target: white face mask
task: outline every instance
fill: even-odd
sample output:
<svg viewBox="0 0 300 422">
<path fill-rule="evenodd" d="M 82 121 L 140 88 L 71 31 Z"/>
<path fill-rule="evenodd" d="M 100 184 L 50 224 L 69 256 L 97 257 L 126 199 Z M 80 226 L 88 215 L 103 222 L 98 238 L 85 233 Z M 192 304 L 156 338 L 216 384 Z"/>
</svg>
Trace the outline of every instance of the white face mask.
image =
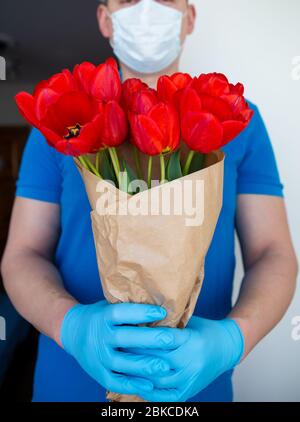
<svg viewBox="0 0 300 422">
<path fill-rule="evenodd" d="M 181 36 L 182 21 L 184 14 L 176 9 L 160 4 L 153 0 L 142 0 L 134 6 L 129 6 L 112 13 L 111 16 L 113 27 L 113 36 L 111 44 L 115 54 L 119 60 L 133 70 L 142 73 L 156 73 L 166 68 L 178 58 L 181 52 L 182 48 L 180 36 Z"/>
</svg>

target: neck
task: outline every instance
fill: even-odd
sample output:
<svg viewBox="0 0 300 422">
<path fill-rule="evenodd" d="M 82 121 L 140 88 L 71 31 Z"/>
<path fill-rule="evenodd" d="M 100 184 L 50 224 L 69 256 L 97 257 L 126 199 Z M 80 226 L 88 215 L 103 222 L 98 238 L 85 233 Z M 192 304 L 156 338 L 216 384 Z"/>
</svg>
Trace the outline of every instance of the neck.
<svg viewBox="0 0 300 422">
<path fill-rule="evenodd" d="M 137 78 L 141 80 L 145 83 L 150 87 L 152 88 L 156 88 L 157 82 L 160 76 L 167 75 L 171 75 L 179 71 L 179 59 L 172 64 L 167 68 L 165 69 L 160 72 L 151 74 L 142 74 L 134 71 L 128 68 L 125 64 L 121 63 L 120 62 L 120 66 L 122 73 L 123 81 L 124 81 L 131 78 Z"/>
</svg>

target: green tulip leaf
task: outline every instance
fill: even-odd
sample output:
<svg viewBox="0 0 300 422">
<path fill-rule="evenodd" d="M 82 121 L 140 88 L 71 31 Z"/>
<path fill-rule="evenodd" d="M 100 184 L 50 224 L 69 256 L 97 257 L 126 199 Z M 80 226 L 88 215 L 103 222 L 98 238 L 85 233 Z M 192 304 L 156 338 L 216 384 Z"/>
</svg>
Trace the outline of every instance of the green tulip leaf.
<svg viewBox="0 0 300 422">
<path fill-rule="evenodd" d="M 137 191 L 132 191 L 132 186 L 130 186 L 131 182 L 132 182 L 138 179 L 136 174 L 132 168 L 123 160 L 123 174 L 121 174 L 120 179 L 120 190 L 124 191 L 131 195 L 135 194 L 139 192 L 138 188 Z"/>
<path fill-rule="evenodd" d="M 107 150 L 103 150 L 101 155 L 100 166 L 100 173 L 104 180 L 107 180 L 112 181 L 117 187 L 117 182 L 115 174 L 109 154 Z"/>
<path fill-rule="evenodd" d="M 189 169 L 189 174 L 202 170 L 204 162 L 205 155 L 197 152 L 195 152 L 195 154 L 191 163 L 190 170 Z"/>
<path fill-rule="evenodd" d="M 169 159 L 167 165 L 166 173 L 166 177 L 168 181 L 172 181 L 180 178 L 183 176 L 180 159 L 180 154 L 181 154 L 180 150 L 178 150 L 172 154 Z"/>
</svg>

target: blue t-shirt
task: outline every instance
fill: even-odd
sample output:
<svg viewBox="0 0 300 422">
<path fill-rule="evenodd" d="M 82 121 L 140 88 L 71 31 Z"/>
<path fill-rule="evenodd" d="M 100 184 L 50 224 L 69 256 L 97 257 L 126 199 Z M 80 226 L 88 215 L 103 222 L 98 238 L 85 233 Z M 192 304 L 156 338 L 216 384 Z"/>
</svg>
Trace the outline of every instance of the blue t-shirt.
<svg viewBox="0 0 300 422">
<path fill-rule="evenodd" d="M 66 290 L 84 305 L 104 299 L 98 273 L 90 217 L 90 207 L 82 180 L 71 157 L 63 156 L 48 146 L 41 133 L 34 129 L 31 133 L 24 154 L 17 186 L 17 196 L 59 204 L 61 211 L 61 232 L 55 255 L 55 263 L 61 274 Z M 209 251 L 206 258 L 204 284 L 195 311 L 196 315 L 212 319 L 221 319 L 227 316 L 232 306 L 231 302 L 233 279 L 235 266 L 234 243 L 235 221 L 237 194 L 254 194 L 282 196 L 282 189 L 271 144 L 262 119 L 257 108 L 253 106 L 255 113 L 251 122 L 247 129 L 223 149 L 226 153 L 223 207 Z M 105 390 L 80 368 L 78 363 L 52 340 L 41 334 L 35 373 L 33 401 L 91 401 L 100 402 L 105 401 Z M 232 372 L 224 374 L 203 391 L 191 400 L 195 401 L 231 401 L 233 397 L 231 379 Z"/>
</svg>

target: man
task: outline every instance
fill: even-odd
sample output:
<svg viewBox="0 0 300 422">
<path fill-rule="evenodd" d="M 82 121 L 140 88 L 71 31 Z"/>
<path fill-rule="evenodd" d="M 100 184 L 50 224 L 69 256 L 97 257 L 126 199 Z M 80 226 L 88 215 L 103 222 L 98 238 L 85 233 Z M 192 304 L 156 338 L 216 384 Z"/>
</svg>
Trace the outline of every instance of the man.
<svg viewBox="0 0 300 422">
<path fill-rule="evenodd" d="M 166 313 L 162 308 L 149 305 L 127 304 L 110 305 L 104 300 L 99 281 L 89 215 L 90 209 L 83 184 L 71 158 L 59 155 L 47 145 L 41 134 L 33 130 L 27 144 L 20 173 L 8 241 L 2 264 L 2 273 L 7 291 L 19 312 L 41 332 L 34 384 L 34 401 L 104 401 L 106 389 L 123 394 L 137 394 L 149 401 L 232 401 L 231 371 L 278 322 L 284 314 L 293 296 L 297 271 L 297 264 L 289 232 L 280 180 L 270 142 L 258 109 L 253 106 L 254 116 L 248 128 L 224 149 L 228 154 L 225 164 L 224 205 L 206 261 L 204 285 L 192 319 L 186 329 L 152 328 L 136 325 L 164 319 Z M 161 74 L 171 74 L 178 71 L 180 53 L 186 36 L 194 30 L 196 11 L 186 0 L 144 0 L 138 1 L 108 0 L 99 6 L 97 15 L 101 33 L 109 39 L 119 60 L 123 79 L 139 77 L 153 87 Z M 234 231 L 236 227 L 242 247 L 245 275 L 238 301 L 232 309 L 231 301 L 234 266 Z"/>
</svg>

